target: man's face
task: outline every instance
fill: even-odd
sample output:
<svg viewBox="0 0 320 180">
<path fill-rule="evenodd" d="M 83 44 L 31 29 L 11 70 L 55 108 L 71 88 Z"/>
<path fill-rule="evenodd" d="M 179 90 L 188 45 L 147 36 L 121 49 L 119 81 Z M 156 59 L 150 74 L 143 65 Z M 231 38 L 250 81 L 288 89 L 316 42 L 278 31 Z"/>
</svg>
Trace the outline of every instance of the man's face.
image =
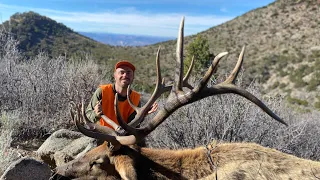
<svg viewBox="0 0 320 180">
<path fill-rule="evenodd" d="M 130 68 L 126 66 L 121 66 L 119 67 L 118 67 L 114 73 L 114 76 L 116 85 L 121 86 L 119 87 L 127 88 L 129 84 L 131 84 L 133 80 L 134 76 L 133 70 Z"/>
</svg>

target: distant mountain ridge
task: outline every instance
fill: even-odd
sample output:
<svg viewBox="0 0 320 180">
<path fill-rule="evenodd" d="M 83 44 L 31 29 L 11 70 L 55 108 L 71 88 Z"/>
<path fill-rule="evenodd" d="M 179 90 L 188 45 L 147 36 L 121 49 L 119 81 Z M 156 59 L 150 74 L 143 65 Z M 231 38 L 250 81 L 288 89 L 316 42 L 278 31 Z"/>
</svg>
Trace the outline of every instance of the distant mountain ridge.
<svg viewBox="0 0 320 180">
<path fill-rule="evenodd" d="M 142 46 L 149 45 L 166 41 L 174 39 L 174 37 L 164 37 L 152 36 L 132 35 L 121 34 L 105 33 L 84 32 L 83 32 L 78 32 L 81 34 L 99 42 L 115 46 Z"/>
</svg>

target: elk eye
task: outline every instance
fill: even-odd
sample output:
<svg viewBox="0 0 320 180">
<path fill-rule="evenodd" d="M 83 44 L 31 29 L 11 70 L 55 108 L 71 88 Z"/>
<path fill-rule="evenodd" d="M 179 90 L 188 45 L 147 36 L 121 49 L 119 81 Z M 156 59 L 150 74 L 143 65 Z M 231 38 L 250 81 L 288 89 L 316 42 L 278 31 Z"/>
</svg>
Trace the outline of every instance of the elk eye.
<svg viewBox="0 0 320 180">
<path fill-rule="evenodd" d="M 91 169 L 94 165 L 100 165 L 104 163 L 104 161 L 105 163 L 107 158 L 105 157 L 101 157 L 99 158 L 94 160 L 89 163 Z"/>
<path fill-rule="evenodd" d="M 97 160 L 94 160 L 89 163 L 90 169 L 92 169 L 92 167 L 98 164 L 96 161 Z"/>
</svg>

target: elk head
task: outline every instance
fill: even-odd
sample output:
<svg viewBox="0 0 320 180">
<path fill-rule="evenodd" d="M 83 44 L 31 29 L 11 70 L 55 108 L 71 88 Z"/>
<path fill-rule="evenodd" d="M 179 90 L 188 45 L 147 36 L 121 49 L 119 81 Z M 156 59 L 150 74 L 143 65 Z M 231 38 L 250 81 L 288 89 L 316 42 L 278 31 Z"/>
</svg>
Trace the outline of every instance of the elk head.
<svg viewBox="0 0 320 180">
<path fill-rule="evenodd" d="M 97 149 L 103 149 L 101 146 L 85 155 L 86 162 L 92 162 L 92 166 L 97 164 L 98 160 L 105 163 L 98 167 L 110 168 L 107 170 L 101 171 L 100 174 L 106 175 L 115 173 L 123 178 L 128 177 L 129 172 L 125 172 L 130 169 L 131 173 L 135 174 L 134 169 L 126 168 L 126 170 L 121 169 L 119 165 L 114 165 L 111 169 L 112 158 L 115 153 L 126 155 L 122 150 L 128 147 L 128 145 L 133 145 L 142 140 L 165 120 L 169 116 L 178 109 L 183 106 L 213 95 L 232 93 L 237 94 L 244 97 L 258 106 L 271 117 L 282 124 L 288 125 L 274 113 L 260 100 L 252 94 L 244 89 L 235 85 L 236 79 L 242 65 L 245 48 L 243 47 L 238 59 L 237 63 L 229 76 L 224 82 L 208 87 L 207 84 L 221 59 L 229 53 L 225 52 L 220 53 L 213 59 L 212 63 L 197 85 L 193 86 L 188 81 L 194 63 L 194 59 L 185 76 L 183 74 L 184 70 L 183 59 L 183 48 L 184 42 L 183 38 L 184 24 L 184 18 L 182 18 L 177 39 L 176 60 L 176 66 L 174 82 L 173 84 L 166 84 L 161 75 L 160 66 L 160 47 L 158 50 L 156 57 L 156 62 L 157 80 L 155 89 L 151 97 L 143 107 L 139 108 L 132 104 L 128 95 L 128 101 L 137 113 L 135 119 L 128 124 L 125 123 L 120 114 L 118 108 L 118 97 L 116 96 L 114 105 L 119 125 L 115 124 L 105 116 L 102 117 L 115 129 L 123 128 L 127 133 L 127 135 L 118 135 L 116 131 L 108 127 L 93 123 L 89 121 L 84 112 L 84 107 L 82 104 L 82 116 L 80 112 L 80 106 L 77 106 L 77 115 L 76 117 L 72 111 L 72 116 L 80 132 L 81 132 L 87 136 L 106 141 L 112 144 L 114 148 L 112 151 L 105 146 L 103 151 Z M 164 93 L 171 91 L 162 109 L 159 110 L 155 116 L 141 127 L 137 127 L 143 120 L 148 110 L 157 99 Z M 87 168 L 82 171 L 86 171 L 84 175 L 91 175 L 95 176 L 92 169 Z M 81 124 L 82 120 L 85 124 L 85 126 Z M 127 91 L 130 92 L 130 86 Z M 97 161 L 93 161 L 92 159 L 97 159 Z M 128 158 L 132 160 L 132 157 Z"/>
</svg>

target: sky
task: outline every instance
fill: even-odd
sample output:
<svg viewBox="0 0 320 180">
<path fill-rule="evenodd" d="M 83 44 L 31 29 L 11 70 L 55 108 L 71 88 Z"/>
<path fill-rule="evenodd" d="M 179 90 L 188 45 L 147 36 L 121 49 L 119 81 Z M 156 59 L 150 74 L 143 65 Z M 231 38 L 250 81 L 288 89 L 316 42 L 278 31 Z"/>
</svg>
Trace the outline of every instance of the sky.
<svg viewBox="0 0 320 180">
<path fill-rule="evenodd" d="M 48 17 L 58 22 L 63 24 L 77 32 L 93 32 L 121 34 L 140 35 L 170 37 L 177 37 L 179 25 L 182 17 L 185 17 L 184 35 L 193 35 L 230 20 L 247 12 L 267 5 L 275 1 L 273 0 L 0 0 L 0 23 L 9 20 L 12 14 L 32 11 Z"/>
</svg>

